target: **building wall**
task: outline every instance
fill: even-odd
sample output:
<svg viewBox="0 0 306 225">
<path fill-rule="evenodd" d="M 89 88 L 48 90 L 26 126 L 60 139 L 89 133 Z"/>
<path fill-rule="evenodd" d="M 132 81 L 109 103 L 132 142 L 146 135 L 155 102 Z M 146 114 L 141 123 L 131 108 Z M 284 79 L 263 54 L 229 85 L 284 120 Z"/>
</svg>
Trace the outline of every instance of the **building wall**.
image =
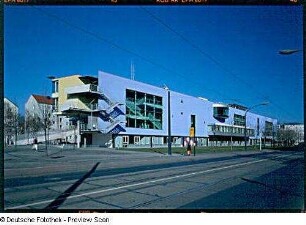
<svg viewBox="0 0 306 225">
<path fill-rule="evenodd" d="M 261 134 L 262 136 L 265 130 L 265 121 L 267 121 L 273 123 L 274 128 L 274 132 L 275 131 L 277 124 L 277 120 L 265 116 L 259 115 L 248 111 L 246 119 L 247 123 L 247 127 L 254 129 L 255 129 L 255 136 L 256 140 Z M 229 117 L 225 122 L 226 124 L 230 124 L 230 125 L 234 123 L 234 114 L 236 114 L 244 116 L 245 112 L 245 111 L 230 107 L 229 112 Z M 257 135 L 257 118 L 259 118 L 259 132 Z M 264 107 L 266 106 L 261 106 Z"/>
<path fill-rule="evenodd" d="M 209 137 L 208 129 L 208 125 L 220 123 L 217 119 L 213 117 L 213 105 L 214 103 L 207 100 L 186 95 L 174 91 L 170 91 L 171 113 L 171 132 L 172 136 L 189 136 L 189 131 L 191 124 L 191 115 L 196 115 L 196 137 Z M 99 72 L 98 78 L 100 91 L 106 94 L 111 100 L 125 104 L 126 98 L 126 89 L 133 90 L 163 97 L 163 117 L 162 128 L 161 130 L 153 129 L 146 129 L 125 127 L 126 132 L 120 132 L 120 135 L 137 135 L 160 136 L 168 136 L 168 99 L 167 90 L 157 87 L 132 80 L 120 77 L 104 72 Z M 258 138 L 257 131 L 257 118 L 259 118 L 260 134 L 265 130 L 265 121 L 272 122 L 275 127 L 277 122 L 277 120 L 249 112 L 247 114 L 247 127 L 255 129 L 255 138 Z M 224 120 L 224 124 L 232 125 L 234 120 L 234 114 L 238 114 L 244 117 L 245 111 L 229 107 L 229 118 Z M 105 122 L 99 119 L 99 129 L 105 128 Z M 106 107 L 104 101 L 100 99 L 99 103 L 102 107 Z M 121 121 L 125 121 L 124 115 Z M 122 107 L 125 114 L 125 107 Z"/>
<path fill-rule="evenodd" d="M 126 97 L 126 89 L 129 89 L 141 92 L 144 92 L 163 97 L 163 119 L 162 117 L 163 122 L 161 130 L 151 129 L 145 129 L 133 128 L 125 127 L 126 131 L 119 134 L 132 134 L 157 135 L 167 135 L 167 103 L 166 105 L 167 99 L 167 91 L 161 88 L 131 80 L 120 77 L 107 73 L 99 71 L 98 77 L 98 81 L 99 89 L 102 92 L 110 99 L 114 102 L 118 102 L 125 105 Z M 99 124 L 98 122 L 99 129 L 104 129 L 108 124 L 103 121 L 104 120 L 99 119 Z M 103 108 L 108 106 L 103 100 L 99 100 L 99 105 Z M 120 119 L 123 123 L 125 120 L 125 116 L 121 116 Z M 121 109 L 126 114 L 126 109 L 124 105 Z"/>
<path fill-rule="evenodd" d="M 39 104 L 38 103 L 35 98 L 31 95 L 25 105 L 25 112 L 30 114 L 30 115 L 34 117 L 35 115 L 41 119 L 42 121 L 43 117 L 43 113 L 42 106 Z"/>
<path fill-rule="evenodd" d="M 6 116 L 6 111 L 9 107 L 10 109 L 10 110 L 16 114 L 18 114 L 18 107 L 16 105 L 6 98 L 4 98 L 4 116 Z"/>
<path fill-rule="evenodd" d="M 110 147 L 112 143 L 112 136 L 111 134 L 103 135 L 99 133 L 93 133 L 92 136 L 92 144 L 93 146 L 106 147 Z"/>
<path fill-rule="evenodd" d="M 65 88 L 69 87 L 78 86 L 76 85 L 81 85 L 84 83 L 79 79 L 80 75 L 71 75 L 73 76 L 69 76 L 61 78 L 58 79 L 58 103 L 59 107 L 66 102 L 67 98 L 67 94 L 65 92 Z"/>
<path fill-rule="evenodd" d="M 45 120 L 44 119 L 44 111 L 46 110 L 47 115 L 49 112 L 50 116 L 51 124 L 52 124 L 50 128 L 52 129 L 56 129 L 56 119 L 54 115 L 52 115 L 52 105 L 38 103 L 36 99 L 31 95 L 25 105 L 25 108 L 26 116 L 28 112 L 29 114 L 29 115 L 33 116 L 35 115 L 40 118 L 41 121 Z"/>
<path fill-rule="evenodd" d="M 57 110 L 60 110 L 62 106 L 67 100 L 67 95 L 65 91 L 66 88 L 84 84 L 83 83 L 80 79 L 79 80 L 80 75 L 73 75 L 69 76 L 55 79 L 52 81 L 58 82 L 58 92 L 56 92 L 58 95 L 58 101 Z M 65 116 L 63 116 L 57 115 L 55 119 L 57 129 L 64 130 L 68 130 L 70 129 L 69 120 L 70 119 Z M 85 107 L 83 103 L 78 103 L 77 105 L 80 107 L 84 108 Z"/>
<path fill-rule="evenodd" d="M 218 121 L 213 118 L 213 102 L 199 98 L 186 95 L 171 91 L 171 133 L 175 136 L 190 136 L 191 119 L 191 115 L 195 115 L 195 135 L 198 137 L 208 137 L 208 126 L 206 125 L 212 124 Z"/>
<path fill-rule="evenodd" d="M 26 116 L 28 114 L 32 116 L 36 115 L 35 114 L 35 108 L 38 109 L 37 103 L 32 95 L 31 95 L 28 100 L 25 104 L 25 112 Z"/>
</svg>

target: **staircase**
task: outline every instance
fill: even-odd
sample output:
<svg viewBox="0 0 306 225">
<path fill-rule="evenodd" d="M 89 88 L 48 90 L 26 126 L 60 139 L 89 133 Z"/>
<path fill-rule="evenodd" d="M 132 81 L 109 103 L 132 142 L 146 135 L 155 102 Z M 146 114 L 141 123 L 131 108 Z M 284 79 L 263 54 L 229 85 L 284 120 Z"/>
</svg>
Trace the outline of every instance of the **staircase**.
<svg viewBox="0 0 306 225">
<path fill-rule="evenodd" d="M 101 99 L 105 101 L 109 106 L 105 109 L 100 109 L 99 117 L 104 121 L 110 123 L 110 125 L 106 128 L 100 131 L 103 133 L 106 133 L 117 134 L 117 133 L 126 131 L 122 125 L 126 123 L 119 120 L 120 119 L 114 120 L 121 115 L 125 115 L 121 109 L 119 107 L 124 104 L 116 102 L 112 102 L 106 95 L 101 93 Z"/>
<path fill-rule="evenodd" d="M 113 122 L 109 125 L 109 126 L 102 130 L 100 131 L 105 134 L 107 133 L 116 134 L 122 131 L 125 132 L 123 131 L 127 131 L 120 125 L 124 122 L 122 122 L 118 120 L 117 120 Z"/>
<path fill-rule="evenodd" d="M 160 121 L 161 120 L 159 120 L 155 118 L 154 118 L 152 114 L 149 114 L 148 119 L 149 117 L 149 119 L 152 123 L 157 129 L 162 129 L 162 125 Z"/>
<path fill-rule="evenodd" d="M 158 119 L 154 118 L 152 114 L 147 115 L 149 116 L 145 116 L 139 111 L 141 110 L 139 106 L 135 105 L 134 103 L 130 101 L 126 101 L 126 106 L 136 115 L 140 118 L 144 120 L 148 120 L 156 127 L 154 128 L 161 129 L 162 125 Z M 142 104 L 144 103 L 144 99 L 141 99 L 137 101 L 137 104 Z"/>
<path fill-rule="evenodd" d="M 144 119 L 146 119 L 146 117 L 141 114 L 140 110 L 142 109 L 136 105 L 136 108 L 133 102 L 127 101 L 126 100 L 126 105 L 134 114 L 139 116 L 143 118 Z"/>
</svg>

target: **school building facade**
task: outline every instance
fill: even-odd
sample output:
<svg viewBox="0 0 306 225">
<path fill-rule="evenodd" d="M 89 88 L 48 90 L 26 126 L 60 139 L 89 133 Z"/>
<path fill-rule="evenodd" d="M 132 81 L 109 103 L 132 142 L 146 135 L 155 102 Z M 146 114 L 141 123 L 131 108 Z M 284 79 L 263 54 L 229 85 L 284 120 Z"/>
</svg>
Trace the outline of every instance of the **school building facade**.
<svg viewBox="0 0 306 225">
<path fill-rule="evenodd" d="M 79 146 L 103 146 L 120 148 L 125 147 L 166 147 L 169 133 L 168 127 L 170 127 L 172 146 L 184 146 L 189 135 L 194 135 L 196 144 L 200 146 L 244 145 L 245 123 L 246 120 L 246 135 L 248 145 L 256 144 L 261 136 L 267 142 L 272 143 L 276 130 L 277 120 L 250 112 L 245 107 L 233 104 L 214 103 L 204 98 L 190 96 L 164 88 L 154 86 L 108 73 L 99 71 L 97 77 L 76 75 L 53 79 L 53 93 L 55 114 L 59 116 L 59 119 L 75 128 L 77 137 L 73 138 L 77 141 Z"/>
<path fill-rule="evenodd" d="M 247 108 L 234 104 L 230 105 L 211 102 L 204 98 L 190 96 L 163 88 L 158 87 L 107 73 L 99 71 L 98 78 L 98 88 L 101 93 L 98 103 L 99 112 L 97 125 L 99 133 L 92 135 L 92 145 L 103 145 L 105 140 L 98 137 L 104 134 L 112 134 L 112 147 L 143 147 L 166 146 L 167 142 L 169 121 L 167 120 L 170 118 L 171 141 L 173 146 L 183 146 L 190 135 L 195 135 L 197 146 L 225 145 L 233 144 L 239 145 L 244 143 L 245 129 L 245 120 L 247 131 L 246 133 L 248 145 L 252 145 L 258 142 L 260 135 L 267 142 L 272 142 L 276 130 L 277 120 L 250 112 L 246 112 Z"/>
</svg>

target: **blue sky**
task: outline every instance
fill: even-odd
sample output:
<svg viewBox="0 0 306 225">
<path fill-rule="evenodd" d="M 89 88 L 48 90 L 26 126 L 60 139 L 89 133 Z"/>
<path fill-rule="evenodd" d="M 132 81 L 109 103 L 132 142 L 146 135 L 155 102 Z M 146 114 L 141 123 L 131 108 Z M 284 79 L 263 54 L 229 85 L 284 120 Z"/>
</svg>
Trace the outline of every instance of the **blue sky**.
<svg viewBox="0 0 306 225">
<path fill-rule="evenodd" d="M 270 105 L 257 108 L 253 111 L 275 118 L 282 122 L 303 122 L 303 61 L 302 52 L 289 55 L 281 55 L 277 52 L 282 49 L 303 49 L 302 20 L 302 6 L 160 6 L 82 6 L 4 6 L 4 95 L 18 104 L 22 113 L 24 112 L 24 104 L 31 94 L 51 95 L 51 82 L 46 78 L 51 75 L 58 77 L 72 74 L 95 75 L 100 70 L 125 77 L 130 77 L 131 59 L 135 64 L 135 80 L 158 86 L 165 84 L 172 90 L 195 96 L 201 96 L 217 102 L 242 104 L 248 107 L 268 100 Z"/>
</svg>

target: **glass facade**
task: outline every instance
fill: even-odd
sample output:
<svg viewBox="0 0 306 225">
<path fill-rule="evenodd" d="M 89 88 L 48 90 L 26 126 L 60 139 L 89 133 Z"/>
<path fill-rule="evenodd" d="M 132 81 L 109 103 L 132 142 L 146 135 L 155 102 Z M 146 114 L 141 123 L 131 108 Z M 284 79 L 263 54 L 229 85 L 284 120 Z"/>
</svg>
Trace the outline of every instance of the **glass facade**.
<svg viewBox="0 0 306 225">
<path fill-rule="evenodd" d="M 272 136 L 273 134 L 273 123 L 271 122 L 265 121 L 265 136 Z"/>
<path fill-rule="evenodd" d="M 147 129 L 156 129 L 161 130 L 162 128 L 163 108 L 163 104 L 162 97 L 132 90 L 126 89 L 126 121 L 127 119 L 126 127 L 138 128 Z"/>
<path fill-rule="evenodd" d="M 228 107 L 214 107 L 213 109 L 213 113 L 214 117 L 219 118 L 228 118 L 228 115 L 229 111 Z"/>
<path fill-rule="evenodd" d="M 240 115 L 236 114 L 234 114 L 234 125 L 241 126 L 245 126 L 245 116 Z"/>
<path fill-rule="evenodd" d="M 221 134 L 223 135 L 227 134 L 228 135 L 236 135 L 243 136 L 244 134 L 244 128 L 242 127 L 231 126 L 215 125 L 208 125 L 208 130 L 209 132 L 213 132 L 217 134 L 217 133 L 221 135 Z M 255 134 L 255 133 L 254 129 L 247 129 L 247 136 L 254 136 Z"/>
</svg>

